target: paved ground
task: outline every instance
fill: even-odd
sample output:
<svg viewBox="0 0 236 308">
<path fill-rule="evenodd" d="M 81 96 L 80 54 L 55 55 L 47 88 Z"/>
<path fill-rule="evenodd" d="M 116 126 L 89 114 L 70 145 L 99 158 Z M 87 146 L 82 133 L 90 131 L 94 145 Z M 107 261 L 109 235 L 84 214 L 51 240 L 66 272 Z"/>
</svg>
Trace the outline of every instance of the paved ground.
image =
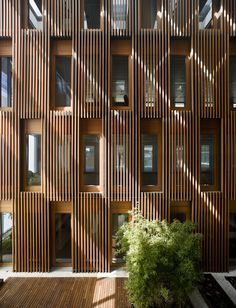
<svg viewBox="0 0 236 308">
<path fill-rule="evenodd" d="M 115 307 L 122 308 L 130 307 L 124 288 L 124 284 L 125 278 L 8 278 L 0 288 L 0 308 L 15 307 L 19 307 L 23 308 L 30 307 L 58 307 L 78 307 L 89 308 L 93 307 L 106 308 L 111 308 Z"/>
</svg>

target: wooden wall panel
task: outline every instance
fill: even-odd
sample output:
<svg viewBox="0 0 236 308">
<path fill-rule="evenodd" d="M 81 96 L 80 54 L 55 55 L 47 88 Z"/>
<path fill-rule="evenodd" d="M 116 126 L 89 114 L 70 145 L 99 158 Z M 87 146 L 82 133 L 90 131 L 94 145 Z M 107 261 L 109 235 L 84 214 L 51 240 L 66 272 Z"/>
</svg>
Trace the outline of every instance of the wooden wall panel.
<svg viewBox="0 0 236 308">
<path fill-rule="evenodd" d="M 50 111 L 50 128 L 48 152 L 49 161 L 51 162 L 48 169 L 47 182 L 49 185 L 48 198 L 52 201 L 71 201 L 71 178 L 72 174 L 71 167 L 71 143 L 72 131 L 71 133 L 72 125 L 71 112 L 55 111 Z"/>
<path fill-rule="evenodd" d="M 47 69 L 47 60 L 46 56 L 45 51 L 47 51 L 45 43 L 45 38 L 44 33 L 34 30 L 21 30 L 20 35 L 17 41 L 17 47 L 16 47 L 19 52 L 18 66 L 16 67 L 17 73 L 18 82 L 19 86 L 18 93 L 19 98 L 20 118 L 27 119 L 40 118 L 42 114 L 43 110 L 43 105 L 45 101 L 44 93 L 45 89 L 42 85 L 44 84 L 44 75 Z"/>
<path fill-rule="evenodd" d="M 13 116 L 11 111 L 0 111 L 0 200 L 10 200 L 12 197 L 12 185 L 13 159 L 13 154 L 14 156 L 13 149 Z"/>
<path fill-rule="evenodd" d="M 110 23 L 111 35 L 114 36 L 120 37 L 125 36 L 131 36 L 132 32 L 132 28 L 133 14 L 134 13 L 133 6 L 133 1 L 131 0 L 109 0 L 110 4 Z"/>
<path fill-rule="evenodd" d="M 111 147 L 111 172 L 110 176 L 111 180 L 111 201 L 131 201 L 132 193 L 132 141 L 132 115 L 130 111 L 124 111 L 111 110 L 111 128 L 110 126 L 111 133 L 111 139 L 110 143 Z"/>
<path fill-rule="evenodd" d="M 79 55 L 80 63 L 80 85 L 79 89 L 80 101 L 80 114 L 81 118 L 100 118 L 103 113 L 103 102 L 104 94 L 102 88 L 103 75 L 104 69 L 103 56 L 103 43 L 102 34 L 100 30 L 81 30 L 81 40 L 80 57 Z"/>
<path fill-rule="evenodd" d="M 179 0 L 175 1 L 169 1 L 169 6 L 170 26 L 170 30 L 171 36 L 176 36 L 181 37 L 186 36 L 190 36 L 192 32 L 193 20 L 193 9 L 192 0 Z"/>
<path fill-rule="evenodd" d="M 236 36 L 236 0 L 224 0 L 225 3 L 226 1 L 225 6 L 226 10 L 224 12 L 224 17 L 227 21 L 229 26 L 229 35 L 233 37 L 234 36 Z"/>
<path fill-rule="evenodd" d="M 154 192 L 141 192 L 140 194 L 140 198 L 138 204 L 138 208 L 145 218 L 149 219 L 150 220 L 160 220 L 167 219 L 167 214 L 166 205 L 164 201 L 163 194 L 164 193 Z"/>
<path fill-rule="evenodd" d="M 227 234 L 228 218 L 228 201 L 224 199 L 221 192 L 201 192 L 201 215 L 199 223 L 200 225 L 200 232 L 204 234 L 203 247 L 203 269 L 209 271 L 227 271 L 228 267 L 228 238 Z"/>
<path fill-rule="evenodd" d="M 77 215 L 73 217 L 76 231 L 75 234 L 75 247 L 73 268 L 75 272 L 105 272 L 109 271 L 108 256 L 108 252 L 110 247 L 109 242 L 109 231 L 108 229 L 109 211 L 104 199 L 100 193 L 80 193 L 79 199 L 73 203 L 77 210 Z"/>
<path fill-rule="evenodd" d="M 191 134 L 192 128 L 192 115 L 191 111 L 182 111 L 172 110 L 170 118 L 170 155 L 171 159 L 170 164 L 170 177 L 171 181 L 170 185 L 170 200 L 191 200 L 192 196 L 192 138 Z"/>
<path fill-rule="evenodd" d="M 139 73 L 139 85 L 140 83 L 139 92 L 141 118 L 158 118 L 162 116 L 163 110 L 162 106 L 163 104 L 163 86 L 162 88 L 163 68 L 164 64 L 163 60 L 162 35 L 160 31 L 150 30 L 141 30 L 140 37 L 140 50 Z"/>
<path fill-rule="evenodd" d="M 0 37 L 8 37 L 12 36 L 13 22 L 13 11 L 15 8 L 15 0 L 0 0 Z"/>
<path fill-rule="evenodd" d="M 15 200 L 14 210 L 14 232 L 15 236 L 14 241 L 14 271 L 23 272 L 45 272 L 49 271 L 49 220 L 49 206 L 43 194 L 39 193 L 21 192 L 19 199 Z"/>
<path fill-rule="evenodd" d="M 223 85 L 222 80 L 223 70 L 222 63 L 224 56 L 221 47 L 221 43 L 222 36 L 219 30 L 200 30 L 198 34 L 198 43 L 196 47 L 196 55 L 198 63 L 198 86 L 200 93 L 198 104 L 201 106 L 201 118 L 219 118 L 222 116 L 223 98 Z"/>
</svg>

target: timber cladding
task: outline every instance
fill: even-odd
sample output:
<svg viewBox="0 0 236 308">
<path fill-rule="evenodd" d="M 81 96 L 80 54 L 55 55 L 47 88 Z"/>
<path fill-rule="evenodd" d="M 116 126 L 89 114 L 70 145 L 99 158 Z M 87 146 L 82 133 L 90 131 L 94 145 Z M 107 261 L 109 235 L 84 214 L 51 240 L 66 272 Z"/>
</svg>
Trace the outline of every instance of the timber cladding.
<svg viewBox="0 0 236 308">
<path fill-rule="evenodd" d="M 40 30 L 27 26 L 28 11 L 25 0 L 0 0 L 0 56 L 12 57 L 12 97 L 10 107 L 0 107 L 0 210 L 4 211 L 4 202 L 12 204 L 13 220 L 13 270 L 18 271 L 49 271 L 54 263 L 56 242 L 50 221 L 55 213 L 65 213 L 71 216 L 71 265 L 74 272 L 110 271 L 112 260 L 112 209 L 115 205 L 115 214 L 125 213 L 137 205 L 147 219 L 171 219 L 173 212 L 186 211 L 186 216 L 198 224 L 198 230 L 204 234 L 202 265 L 206 271 L 227 271 L 229 267 L 229 214 L 236 201 L 236 110 L 230 105 L 229 84 L 229 55 L 236 55 L 236 0 L 217 1 L 210 28 L 204 29 L 199 24 L 199 1 L 191 0 L 166 1 L 162 0 L 152 1 L 156 6 L 154 27 L 144 28 L 141 17 L 143 1 L 100 0 L 99 26 L 94 29 L 89 26 L 89 18 L 83 11 L 86 7 L 86 0 L 42 0 L 42 22 Z M 186 106 L 175 107 L 171 92 L 173 55 L 186 62 Z M 155 183 L 145 187 L 142 181 L 144 155 L 142 149 L 147 134 L 160 136 L 157 142 L 152 138 L 153 148 L 158 147 L 158 160 L 151 163 L 159 169 Z M 209 186 L 200 185 L 207 173 L 202 176 L 200 168 L 201 152 L 201 141 L 205 142 L 208 129 L 217 133 L 211 144 L 214 149 L 214 178 Z M 58 106 L 54 91 L 58 84 L 56 73 L 56 62 L 58 57 L 71 58 L 68 67 L 71 71 L 69 79 L 70 90 L 66 92 L 68 106 Z M 26 164 L 26 134 L 40 141 L 41 146 L 37 153 L 41 160 L 35 176 L 30 178 L 31 186 L 26 183 L 26 174 L 22 170 Z M 115 63 L 112 58 L 127 62 L 128 78 L 128 90 L 123 84 L 119 84 L 121 91 L 126 91 L 124 106 L 113 102 L 121 96 L 113 97 Z M 98 162 L 94 161 L 94 175 L 85 165 L 85 149 L 99 152 Z M 92 179 L 92 185 L 84 185 L 85 179 Z M 102 140 L 97 148 L 96 139 Z"/>
</svg>

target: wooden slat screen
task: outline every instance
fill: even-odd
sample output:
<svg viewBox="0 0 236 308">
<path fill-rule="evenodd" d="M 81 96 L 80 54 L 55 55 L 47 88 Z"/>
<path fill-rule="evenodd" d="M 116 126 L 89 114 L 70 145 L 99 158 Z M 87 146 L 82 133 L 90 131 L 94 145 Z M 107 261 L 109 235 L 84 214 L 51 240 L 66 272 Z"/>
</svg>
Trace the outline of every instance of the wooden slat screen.
<svg viewBox="0 0 236 308">
<path fill-rule="evenodd" d="M 169 1 L 169 9 L 170 23 L 171 31 L 170 29 L 171 36 L 176 36 L 181 37 L 186 36 L 190 36 L 193 24 L 193 23 L 192 0 L 171 0 L 173 1 Z"/>
<path fill-rule="evenodd" d="M 102 55 L 103 51 L 103 45 L 102 34 L 100 30 L 81 30 L 81 46 L 84 46 L 80 50 L 80 74 L 81 72 L 79 92 L 80 96 L 80 107 L 81 109 L 80 114 L 81 118 L 101 118 L 103 111 L 103 96 L 102 86 L 104 66 L 103 61 Z"/>
<path fill-rule="evenodd" d="M 108 259 L 109 235 L 108 230 L 109 211 L 104 198 L 98 193 L 80 193 L 79 199 L 74 202 L 74 210 L 75 212 L 73 217 L 74 221 L 75 234 L 74 261 L 73 267 L 74 271 L 87 272 L 107 272 L 109 269 Z"/>
<path fill-rule="evenodd" d="M 34 30 L 21 30 L 17 48 L 20 49 L 18 66 L 16 68 L 17 72 L 18 80 L 20 87 L 18 93 L 19 98 L 20 102 L 20 117 L 26 119 L 40 118 L 42 113 L 44 101 L 45 90 L 43 86 L 44 80 L 44 75 L 47 69 L 47 60 L 44 53 L 42 51 L 46 50 L 44 33 Z"/>
<path fill-rule="evenodd" d="M 140 53 L 139 76 L 140 87 L 139 90 L 139 97 L 141 101 L 141 118 L 158 118 L 162 116 L 163 108 L 162 109 L 163 93 L 163 68 L 164 64 L 163 59 L 163 53 L 161 41 L 162 39 L 162 35 L 160 31 L 150 30 L 141 30 L 140 37 Z"/>
<path fill-rule="evenodd" d="M 44 195 L 40 193 L 22 192 L 19 199 L 15 201 L 14 226 L 14 232 L 15 236 L 14 245 L 14 260 L 15 258 L 14 267 L 14 271 L 27 272 L 45 272 L 49 271 L 50 262 L 49 257 L 49 207 Z"/>
<path fill-rule="evenodd" d="M 217 118 L 221 117 L 222 113 L 222 109 L 223 103 L 222 99 L 223 93 L 223 89 L 221 79 L 223 72 L 222 64 L 222 60 L 224 56 L 222 52 L 221 45 L 221 34 L 219 30 L 200 30 L 198 39 L 199 45 L 195 48 L 197 48 L 195 56 L 197 57 L 198 65 L 198 86 L 201 93 L 199 97 L 200 101 L 198 102 L 201 106 L 201 118 Z"/>
<path fill-rule="evenodd" d="M 227 235 L 228 213 L 228 202 L 222 196 L 222 192 L 201 192 L 201 215 L 199 223 L 200 225 L 200 232 L 204 234 L 203 247 L 203 269 L 209 271 L 227 271 L 228 265 L 228 239 Z"/>
<path fill-rule="evenodd" d="M 49 188 L 48 192 L 50 201 L 71 201 L 71 174 L 72 176 L 71 167 L 71 128 L 71 112 L 55 111 L 50 111 L 50 130 L 48 152 L 49 150 L 48 156 L 51 163 L 50 164 L 48 170 L 48 179 Z"/>
<path fill-rule="evenodd" d="M 110 5 L 111 11 L 110 15 L 111 35 L 114 36 L 131 36 L 132 28 L 132 19 L 133 9 L 132 4 L 133 6 L 133 1 L 131 0 L 110 0 Z"/>
<path fill-rule="evenodd" d="M 12 181 L 13 163 L 12 158 L 13 160 L 13 155 L 12 151 L 13 145 L 13 117 L 11 111 L 0 111 L 0 200 L 8 200 L 12 198 Z"/>
<path fill-rule="evenodd" d="M 224 16 L 228 23 L 229 27 L 229 35 L 233 37 L 234 36 L 236 36 L 236 0 L 224 0 L 226 9 L 224 12 Z"/>
<path fill-rule="evenodd" d="M 140 195 L 140 199 L 138 204 L 139 206 L 138 207 L 140 211 L 144 216 L 146 218 L 150 220 L 162 220 L 167 218 L 167 212 L 163 197 L 163 193 L 155 192 L 141 192 Z"/>
<path fill-rule="evenodd" d="M 170 168 L 171 172 L 170 177 L 170 182 L 171 187 L 170 192 L 170 200 L 191 200 L 192 194 L 191 195 L 192 189 L 192 142 L 191 138 L 192 124 L 191 119 L 192 115 L 190 111 L 179 111 L 175 110 L 171 112 L 171 119 L 170 140 L 170 151 L 171 155 Z"/>
<path fill-rule="evenodd" d="M 0 0 L 0 37 L 8 37 L 12 36 L 13 20 L 13 11 L 15 8 L 15 0 Z"/>
<path fill-rule="evenodd" d="M 132 168 L 131 164 L 132 156 L 131 140 L 132 132 L 132 123 L 131 112 L 127 111 L 120 111 L 112 110 L 111 113 L 111 152 L 111 185 L 112 189 L 111 194 L 111 201 L 131 201 L 132 177 Z"/>
</svg>

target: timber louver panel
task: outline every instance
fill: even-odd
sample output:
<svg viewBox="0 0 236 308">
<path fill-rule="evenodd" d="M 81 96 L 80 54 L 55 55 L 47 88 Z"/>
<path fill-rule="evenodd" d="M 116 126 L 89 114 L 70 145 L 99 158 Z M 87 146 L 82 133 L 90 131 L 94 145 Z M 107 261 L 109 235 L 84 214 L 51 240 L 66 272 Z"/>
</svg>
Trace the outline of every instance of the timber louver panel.
<svg viewBox="0 0 236 308">
<path fill-rule="evenodd" d="M 14 219 L 16 225 L 15 230 L 14 250 L 15 254 L 14 271 L 33 272 L 42 272 L 49 271 L 49 206 L 43 194 L 39 193 L 21 192 L 18 200 L 16 200 L 15 208 Z"/>
<path fill-rule="evenodd" d="M 103 46 L 102 34 L 100 30 L 94 30 L 90 31 L 82 30 L 81 33 L 81 45 L 83 46 L 80 50 L 80 74 L 81 72 L 79 92 L 81 105 L 80 103 L 80 112 L 81 118 L 101 118 L 103 111 L 103 95 L 102 86 L 104 65 L 102 60 Z"/>
<path fill-rule="evenodd" d="M 163 94 L 162 82 L 163 74 L 162 76 L 164 63 L 163 62 L 163 53 L 161 41 L 162 39 L 162 35 L 160 31 L 146 30 L 142 30 L 140 34 L 140 53 L 139 76 L 139 81 L 141 85 L 139 89 L 139 96 L 141 100 L 141 118 L 158 118 L 162 116 Z"/>
<path fill-rule="evenodd" d="M 112 109 L 111 114 L 111 165 L 111 185 L 112 189 L 111 194 L 111 201 L 131 201 L 132 177 L 131 178 L 132 173 L 131 169 L 132 169 L 131 163 L 132 155 L 131 143 L 132 133 L 132 120 L 130 111 L 113 111 Z"/>
<path fill-rule="evenodd" d="M 15 5 L 14 7 L 15 1 L 13 0 L 0 0 L 0 37 L 8 37 L 12 36 L 13 20 L 13 9 L 15 9 Z"/>
<path fill-rule="evenodd" d="M 131 0 L 110 0 L 111 10 L 110 16 L 111 34 L 113 36 L 131 36 L 132 30 L 132 15 L 134 11 L 133 8 L 133 1 Z"/>
<path fill-rule="evenodd" d="M 50 138 L 48 150 L 49 152 L 50 165 L 48 169 L 49 195 L 50 201 L 70 201 L 71 197 L 71 135 L 71 112 L 50 111 L 50 131 L 49 138 Z"/>
<path fill-rule="evenodd" d="M 161 220 L 166 219 L 167 215 L 166 207 L 164 201 L 163 197 L 163 193 L 149 192 L 141 192 L 140 195 L 140 199 L 138 204 L 138 208 L 145 218 L 146 218 L 150 220 Z"/>
<path fill-rule="evenodd" d="M 178 0 L 176 1 L 169 1 L 169 11 L 171 32 L 171 36 L 176 36 L 181 37 L 186 36 L 190 36 L 193 24 L 193 20 L 192 15 L 193 17 L 192 8 L 192 0 Z"/>
<path fill-rule="evenodd" d="M 108 234 L 108 227 L 109 211 L 104 199 L 100 193 L 80 193 L 79 199 L 74 205 L 77 210 L 77 214 L 74 218 L 74 227 L 77 229 L 75 241 L 75 254 L 73 267 L 74 271 L 87 272 L 107 272 L 109 267 L 108 262 L 108 243 L 109 239 Z"/>
<path fill-rule="evenodd" d="M 0 111 L 0 200 L 8 200 L 12 198 L 12 179 L 13 163 L 12 159 L 14 154 L 12 151 L 13 147 L 13 119 L 11 111 Z"/>
<path fill-rule="evenodd" d="M 229 24 L 229 35 L 232 36 L 236 36 L 236 1 L 234 0 L 226 0 L 227 2 L 227 7 L 225 11 L 225 20 L 227 17 L 227 20 Z"/>
</svg>

